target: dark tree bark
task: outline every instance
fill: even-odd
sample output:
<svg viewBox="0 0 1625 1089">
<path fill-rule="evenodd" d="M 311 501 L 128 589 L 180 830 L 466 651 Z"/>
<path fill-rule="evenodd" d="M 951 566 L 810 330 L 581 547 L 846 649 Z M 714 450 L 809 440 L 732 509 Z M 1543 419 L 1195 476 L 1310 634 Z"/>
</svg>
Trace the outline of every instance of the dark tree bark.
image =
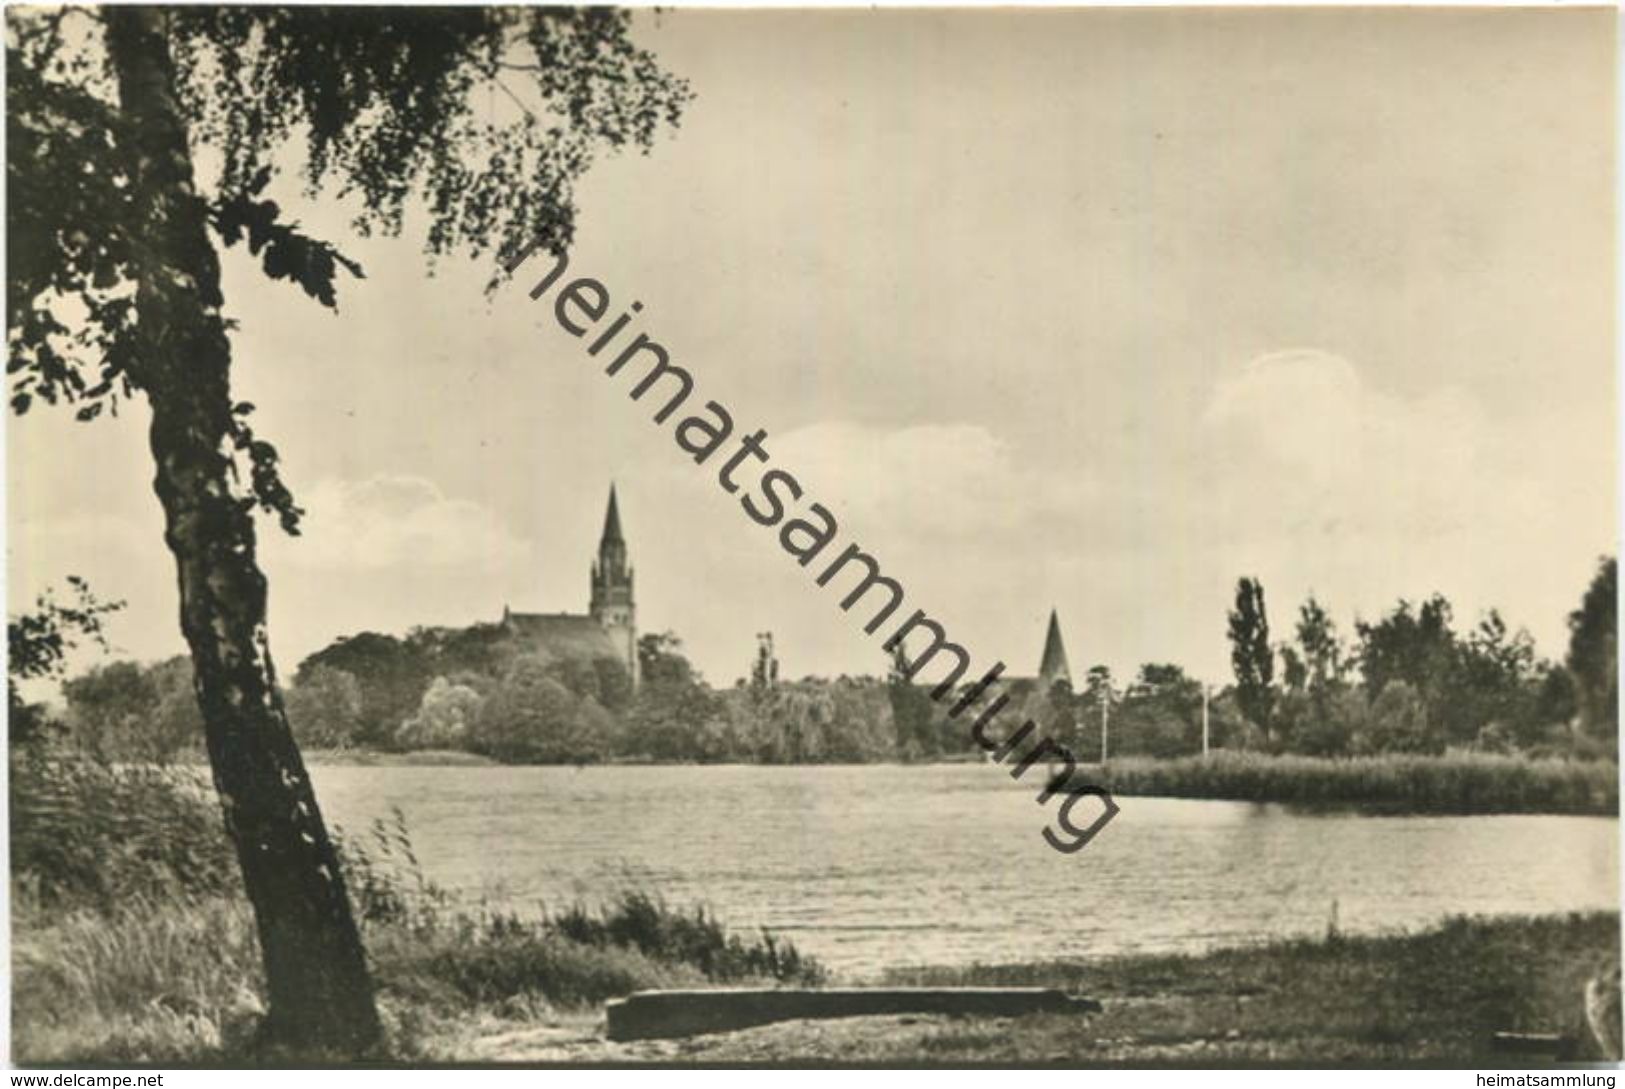
<svg viewBox="0 0 1625 1089">
<path fill-rule="evenodd" d="M 120 5 L 102 8 L 134 175 L 139 327 L 137 378 L 153 410 L 149 442 L 158 468 L 154 486 L 166 516 L 166 541 L 177 562 L 183 633 L 190 647 L 213 776 L 257 921 L 269 996 L 263 1040 L 307 1050 L 358 1055 L 375 1046 L 381 1034 L 369 971 L 336 857 L 278 692 L 266 634 L 266 581 L 256 562 L 252 502 L 239 493 L 232 454 L 230 348 L 222 315 L 218 257 L 206 233 L 205 206 L 195 189 L 184 116 L 180 108 L 162 8 Z"/>
</svg>

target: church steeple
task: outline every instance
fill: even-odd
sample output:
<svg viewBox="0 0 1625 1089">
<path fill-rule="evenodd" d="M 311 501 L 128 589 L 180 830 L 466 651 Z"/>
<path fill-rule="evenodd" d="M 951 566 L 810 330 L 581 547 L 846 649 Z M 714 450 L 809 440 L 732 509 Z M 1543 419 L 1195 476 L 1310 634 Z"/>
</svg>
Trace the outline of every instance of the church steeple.
<svg viewBox="0 0 1625 1089">
<path fill-rule="evenodd" d="M 616 491 L 612 483 L 596 561 L 591 565 L 589 614 L 603 626 L 625 655 L 627 667 L 635 685 L 638 678 L 635 613 L 633 593 L 634 573 L 629 563 L 618 508 Z"/>
<path fill-rule="evenodd" d="M 615 487 L 612 482 L 610 491 L 604 527 L 601 540 L 601 550 L 604 545 L 612 542 L 624 544 L 621 528 Z"/>
<path fill-rule="evenodd" d="M 1052 609 L 1038 676 L 1045 691 L 1058 680 L 1064 680 L 1070 685 L 1072 681 L 1068 661 L 1061 634 L 1056 610 Z"/>
<path fill-rule="evenodd" d="M 593 580 L 595 601 L 600 580 L 612 583 L 625 582 L 629 601 L 631 576 L 627 561 L 627 551 L 620 520 L 616 490 L 612 483 L 609 497 Z"/>
</svg>

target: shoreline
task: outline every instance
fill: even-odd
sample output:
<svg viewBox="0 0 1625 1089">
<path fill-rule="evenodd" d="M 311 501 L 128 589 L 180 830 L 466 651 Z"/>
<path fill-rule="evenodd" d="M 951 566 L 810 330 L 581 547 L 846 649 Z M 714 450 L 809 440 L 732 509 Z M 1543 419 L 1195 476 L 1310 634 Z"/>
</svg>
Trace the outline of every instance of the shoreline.
<svg viewBox="0 0 1625 1089">
<path fill-rule="evenodd" d="M 898 968 L 874 982 L 895 986 L 1049 986 L 1102 1002 L 1099 1015 L 1039 1014 L 1020 1017 L 877 1016 L 783 1022 L 731 1032 L 674 1039 L 615 1043 L 603 1038 L 599 1012 L 562 1013 L 530 1025 L 485 1020 L 428 1042 L 430 1061 L 516 1063 L 594 1062 L 867 1064 L 876 1063 L 1148 1065 L 1165 1066 L 1438 1063 L 1499 1067 L 1553 1064 L 1560 1055 L 1510 1054 L 1495 1048 L 1494 1033 L 1510 1031 L 1564 1036 L 1572 1043 L 1564 1061 L 1601 1062 L 1584 1020 L 1583 987 L 1599 961 L 1620 951 L 1618 912 L 1452 918 L 1424 929 L 1375 935 L 1263 940 L 1198 954 L 1133 954 L 1089 959 L 947 968 Z"/>
<path fill-rule="evenodd" d="M 1450 917 L 1425 927 L 1376 934 L 1260 939 L 1191 955 L 1146 953 L 954 967 L 895 967 L 866 983 L 886 987 L 1046 987 L 1100 1002 L 1100 1013 L 1039 1013 L 1017 1016 L 874 1015 L 825 1020 L 790 1020 L 731 1032 L 619 1043 L 605 1037 L 604 1002 L 646 988 L 739 986 L 705 978 L 652 948 L 646 956 L 618 947 L 591 949 L 554 938 L 438 936 L 391 924 L 369 926 L 366 935 L 398 1061 L 433 1064 L 653 1063 L 687 1065 L 778 1063 L 825 1065 L 884 1063 L 1122 1066 L 1451 1064 L 1484 1067 L 1602 1061 L 1585 1020 L 1584 986 L 1620 949 L 1620 914 L 1602 911 L 1536 915 Z M 100 969 L 121 974 L 118 992 L 97 985 L 94 1000 L 58 989 L 73 986 L 50 966 L 89 931 L 106 934 L 105 918 L 82 912 L 25 915 L 14 945 L 14 1046 L 23 1065 L 154 1061 L 176 1066 L 238 1062 L 262 1006 L 251 917 L 237 900 L 213 900 L 172 917 L 148 913 L 119 927 L 119 946 L 142 950 L 179 929 L 231 954 L 199 994 L 213 997 L 206 1025 L 183 1028 L 152 994 L 172 994 L 181 970 L 201 971 L 189 954 L 143 981 L 110 962 Z M 1495 1035 L 1509 1032 L 1563 1038 L 1545 1054 L 1510 1054 L 1497 1048 Z M 844 986 L 853 981 L 832 974 L 795 986 Z M 485 983 L 471 993 L 459 988 L 471 970 Z"/>
<path fill-rule="evenodd" d="M 1164 759 L 1131 757 L 1109 763 L 1079 765 L 1079 772 L 1117 796 L 1278 804 L 1302 812 L 1347 812 L 1373 816 L 1558 815 L 1619 817 L 1619 773 L 1617 763 L 1468 753 L 1433 756 L 1308 757 L 1289 755 L 1275 756 L 1220 750 L 1207 757 L 1193 756 Z M 853 764 L 765 764 L 618 760 L 587 764 L 507 764 L 461 750 L 425 750 L 397 753 L 374 750 L 309 750 L 305 762 L 316 767 L 572 767 L 578 770 L 663 767 L 728 768 L 837 768 L 886 767 L 902 769 L 967 766 L 981 763 L 973 759 Z"/>
</svg>

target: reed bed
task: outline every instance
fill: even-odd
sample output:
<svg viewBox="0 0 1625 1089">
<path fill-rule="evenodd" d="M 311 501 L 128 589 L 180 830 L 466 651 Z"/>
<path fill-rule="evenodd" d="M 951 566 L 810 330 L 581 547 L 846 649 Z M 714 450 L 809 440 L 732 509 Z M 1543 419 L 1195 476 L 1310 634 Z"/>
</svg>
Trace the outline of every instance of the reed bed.
<svg viewBox="0 0 1625 1089">
<path fill-rule="evenodd" d="M 1116 794 L 1289 803 L 1294 805 L 1350 807 L 1384 812 L 1453 814 L 1532 813 L 1618 815 L 1618 766 L 1612 762 L 1544 759 L 1476 753 L 1429 756 L 1392 754 L 1366 757 L 1327 758 L 1218 751 L 1208 755 L 1165 760 L 1131 758 L 1111 761 L 1099 770 L 1106 786 Z"/>
</svg>

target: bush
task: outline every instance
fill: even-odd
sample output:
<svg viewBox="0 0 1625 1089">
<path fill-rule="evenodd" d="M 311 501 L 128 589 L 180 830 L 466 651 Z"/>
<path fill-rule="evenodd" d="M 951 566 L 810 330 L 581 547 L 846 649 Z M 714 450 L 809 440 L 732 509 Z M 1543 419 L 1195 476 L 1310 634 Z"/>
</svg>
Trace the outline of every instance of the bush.
<svg viewBox="0 0 1625 1089">
<path fill-rule="evenodd" d="M 284 699 L 290 726 L 301 745 L 317 748 L 346 748 L 359 742 L 364 726 L 364 703 L 362 689 L 355 676 L 345 670 L 325 665 L 317 665 L 307 669 L 301 666 L 297 682 L 285 691 Z"/>
<path fill-rule="evenodd" d="M 606 718 L 591 698 L 580 699 L 553 675 L 552 669 L 538 658 L 520 659 L 484 703 L 469 735 L 469 747 L 474 751 L 508 763 L 581 763 L 595 758 L 605 744 Z M 599 712 L 583 711 L 588 704 Z"/>
<path fill-rule="evenodd" d="M 1414 685 L 1402 680 L 1394 680 L 1387 683 L 1372 703 L 1364 728 L 1355 733 L 1356 746 L 1362 753 L 1441 753 L 1445 746 L 1444 732 L 1430 718 L 1427 703 Z"/>
<path fill-rule="evenodd" d="M 462 748 L 466 743 L 471 725 L 477 722 L 483 700 L 472 687 L 449 682 L 445 677 L 436 677 L 424 694 L 418 712 L 403 723 L 396 733 L 396 743 L 402 750 Z"/>
</svg>

